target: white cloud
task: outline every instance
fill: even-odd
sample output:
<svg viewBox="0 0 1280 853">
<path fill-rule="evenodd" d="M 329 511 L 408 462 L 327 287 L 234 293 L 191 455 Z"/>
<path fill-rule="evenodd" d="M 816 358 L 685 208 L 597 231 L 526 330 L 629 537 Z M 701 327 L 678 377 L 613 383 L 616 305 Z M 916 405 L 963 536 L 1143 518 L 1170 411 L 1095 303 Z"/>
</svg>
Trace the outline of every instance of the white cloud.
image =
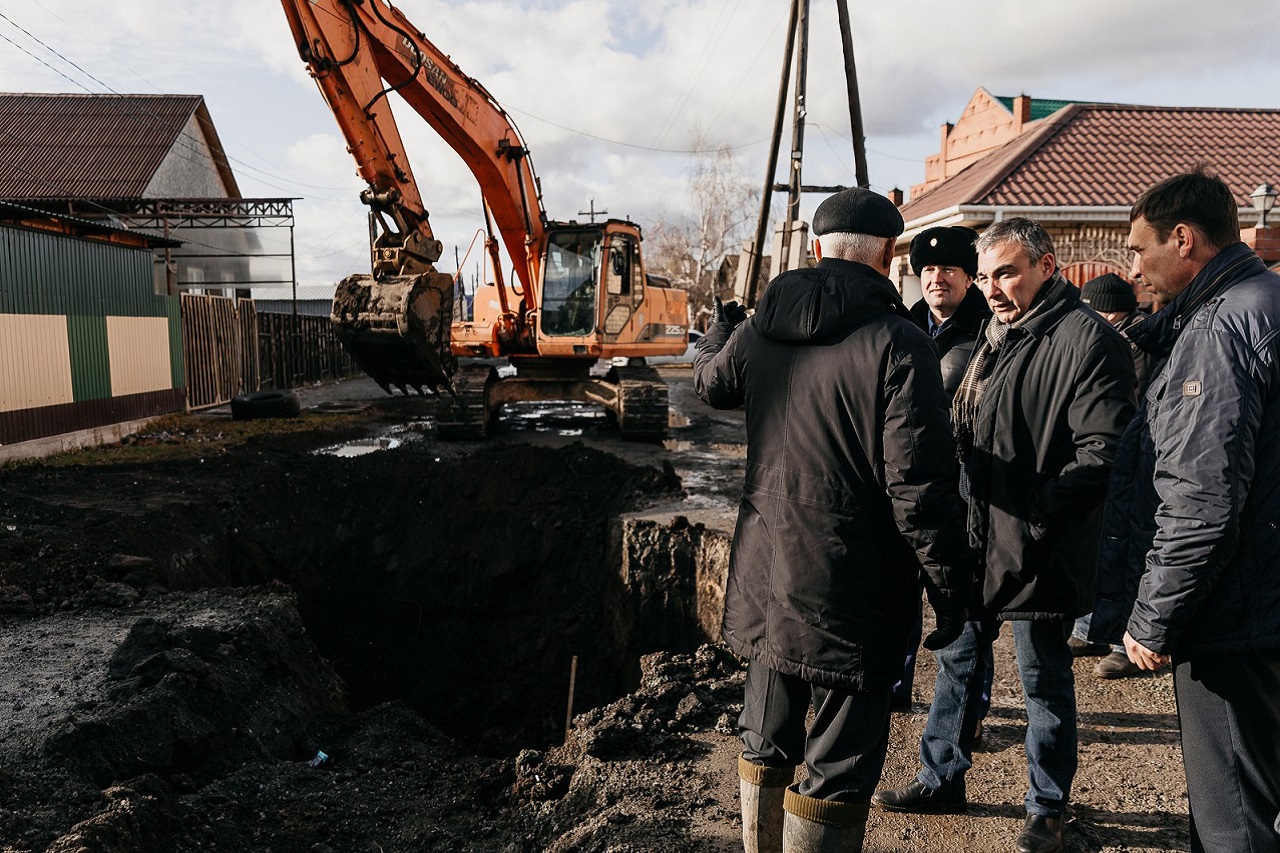
<svg viewBox="0 0 1280 853">
<path fill-rule="evenodd" d="M 589 204 L 645 222 L 687 206 L 690 157 L 652 149 L 688 149 L 697 127 L 714 143 L 730 144 L 750 181 L 762 182 L 780 75 L 788 5 L 778 0 L 492 0 L 402 0 L 396 5 L 440 48 L 503 103 L 526 135 L 551 217 L 572 218 Z M 1236 0 L 1209 13 L 1192 0 L 1089 0 L 1049 5 L 1007 1 L 905 0 L 895 4 L 850 4 L 872 184 L 882 190 L 923 180 L 923 157 L 938 150 L 938 125 L 953 120 L 979 85 L 998 95 L 1202 106 L 1277 107 L 1277 70 L 1271 52 L 1273 0 Z M 6 9 L 0 36 L 0 89 L 12 91 L 99 91 L 203 94 L 245 195 L 302 197 L 295 207 L 300 280 L 308 285 L 367 268 L 365 219 L 354 166 L 331 115 L 298 57 L 281 5 L 252 0 L 184 4 L 157 0 L 40 0 Z M 834 4 L 812 3 L 805 169 L 806 183 L 852 182 L 853 170 L 843 68 Z M 478 188 L 462 161 L 407 106 L 395 111 L 437 236 L 446 243 L 446 259 L 482 225 Z M 785 164 L 791 134 L 789 108 L 780 163 Z M 806 197 L 801 213 L 808 216 L 819 199 Z"/>
</svg>

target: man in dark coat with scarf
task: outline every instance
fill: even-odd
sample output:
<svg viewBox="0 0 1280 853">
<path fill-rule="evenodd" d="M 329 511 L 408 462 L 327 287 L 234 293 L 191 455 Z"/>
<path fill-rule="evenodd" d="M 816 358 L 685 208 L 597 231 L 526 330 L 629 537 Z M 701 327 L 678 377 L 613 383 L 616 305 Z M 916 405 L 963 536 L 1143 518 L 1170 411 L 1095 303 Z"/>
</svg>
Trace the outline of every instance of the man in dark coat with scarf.
<svg viewBox="0 0 1280 853">
<path fill-rule="evenodd" d="M 890 688 L 899 675 L 912 608 L 920 593 L 921 572 L 939 627 L 925 642 L 932 649 L 960 634 L 972 588 L 972 555 L 965 540 L 947 406 L 936 350 L 925 333 L 915 326 L 887 274 L 903 221 L 895 206 L 883 196 L 855 187 L 824 200 L 813 219 L 818 266 L 784 273 L 771 283 L 750 320 L 735 305 L 725 306 L 700 343 L 694 366 L 696 391 L 712 407 L 746 409 L 747 464 L 725 595 L 723 637 L 736 653 L 748 659 L 744 706 L 738 725 L 744 748 L 739 763 L 746 850 L 797 853 L 861 849 L 870 798 L 880 777 L 888 746 Z M 808 778 L 793 786 L 795 766 L 806 763 Z M 811 704 L 815 722 L 805 730 Z"/>
<path fill-rule="evenodd" d="M 1067 641 L 1074 619 L 1091 609 L 1099 522 L 1115 448 L 1132 412 L 1133 365 L 1126 341 L 1103 319 L 1081 304 L 1079 291 L 1058 273 L 1051 237 L 1037 222 L 1012 217 L 993 224 L 978 241 L 979 284 L 993 312 L 956 395 L 952 411 L 962 469 L 961 488 L 969 494 L 968 529 L 983 565 L 977 620 L 968 622 L 958 641 L 937 652 L 938 670 L 933 701 L 920 748 L 922 768 L 916 779 L 903 788 L 878 792 L 873 800 L 879 808 L 906 812 L 959 811 L 967 807 L 963 775 L 971 765 L 972 734 L 987 652 L 1005 620 L 1011 622 L 1028 719 L 1025 747 L 1028 764 L 1027 818 L 1017 843 L 1018 853 L 1051 853 L 1062 848 L 1062 827 L 1077 763 L 1076 711 L 1071 651 Z"/>
<path fill-rule="evenodd" d="M 1129 245 L 1135 256 L 1132 273 L 1166 306 L 1129 332 L 1130 339 L 1158 361 L 1137 416 L 1124 435 L 1113 476 L 1099 564 L 1099 589 L 1090 638 L 1123 643 L 1131 661 L 1148 672 L 1172 662 L 1191 818 L 1192 852 L 1280 852 L 1280 278 L 1239 239 L 1236 195 L 1219 179 L 1200 170 L 1174 176 L 1148 189 L 1132 207 Z"/>
</svg>

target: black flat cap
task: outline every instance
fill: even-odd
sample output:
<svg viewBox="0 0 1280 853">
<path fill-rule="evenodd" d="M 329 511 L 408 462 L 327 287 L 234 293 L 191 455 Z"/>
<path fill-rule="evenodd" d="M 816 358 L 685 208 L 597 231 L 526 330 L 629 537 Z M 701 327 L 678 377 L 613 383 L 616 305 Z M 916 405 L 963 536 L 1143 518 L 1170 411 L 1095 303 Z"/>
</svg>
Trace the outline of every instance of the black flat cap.
<svg viewBox="0 0 1280 853">
<path fill-rule="evenodd" d="M 815 236 L 836 232 L 856 233 L 882 237 L 896 237 L 904 231 L 904 222 L 896 206 L 885 197 L 869 190 L 855 187 L 847 189 L 829 197 L 820 204 L 813 218 L 812 229 Z"/>
<path fill-rule="evenodd" d="M 971 277 L 977 277 L 977 254 L 975 243 L 979 235 L 972 229 L 962 226 L 928 228 L 921 232 L 913 239 L 910 249 L 910 264 L 917 277 L 925 266 L 949 266 L 961 268 Z"/>
</svg>

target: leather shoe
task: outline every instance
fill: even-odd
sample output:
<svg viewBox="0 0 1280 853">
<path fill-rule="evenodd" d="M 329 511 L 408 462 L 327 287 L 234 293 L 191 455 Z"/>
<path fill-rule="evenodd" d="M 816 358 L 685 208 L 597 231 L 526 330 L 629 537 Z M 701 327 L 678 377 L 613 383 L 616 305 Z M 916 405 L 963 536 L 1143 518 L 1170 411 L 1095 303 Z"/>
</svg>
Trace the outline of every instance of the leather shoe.
<svg viewBox="0 0 1280 853">
<path fill-rule="evenodd" d="M 1029 815 L 1017 840 L 1016 847 L 1017 853 L 1056 853 L 1063 848 L 1063 817 Z"/>
<path fill-rule="evenodd" d="M 901 788 L 878 791 L 872 798 L 872 804 L 882 810 L 898 812 L 921 813 L 950 813 L 963 812 L 968 809 L 963 787 L 956 793 L 947 793 L 929 788 L 917 779 Z"/>
<path fill-rule="evenodd" d="M 1113 679 L 1129 677 L 1137 674 L 1141 671 L 1137 665 L 1132 662 L 1124 652 L 1113 652 L 1099 661 L 1095 666 L 1093 672 L 1096 677 L 1107 679 Z"/>
</svg>

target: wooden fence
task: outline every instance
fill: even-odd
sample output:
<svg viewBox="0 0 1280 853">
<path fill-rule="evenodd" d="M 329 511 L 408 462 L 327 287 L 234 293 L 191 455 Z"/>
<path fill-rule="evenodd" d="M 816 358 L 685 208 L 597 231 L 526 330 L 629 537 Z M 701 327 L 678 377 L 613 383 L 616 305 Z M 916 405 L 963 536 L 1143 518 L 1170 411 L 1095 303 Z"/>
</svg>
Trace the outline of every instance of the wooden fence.
<svg viewBox="0 0 1280 853">
<path fill-rule="evenodd" d="M 286 388 L 353 375 L 358 370 L 339 342 L 327 317 L 258 312 L 253 300 L 184 293 L 181 298 L 182 335 L 188 410 L 228 404 L 236 395 L 267 388 Z"/>
<path fill-rule="evenodd" d="M 233 397 L 259 388 L 259 360 L 256 339 L 256 308 L 252 300 L 199 294 L 181 294 L 182 338 L 188 409 L 199 409 L 228 403 Z"/>
<path fill-rule="evenodd" d="M 358 370 L 335 334 L 329 317 L 264 312 L 258 314 L 258 337 L 261 362 L 261 388 L 285 388 L 350 376 Z"/>
</svg>

